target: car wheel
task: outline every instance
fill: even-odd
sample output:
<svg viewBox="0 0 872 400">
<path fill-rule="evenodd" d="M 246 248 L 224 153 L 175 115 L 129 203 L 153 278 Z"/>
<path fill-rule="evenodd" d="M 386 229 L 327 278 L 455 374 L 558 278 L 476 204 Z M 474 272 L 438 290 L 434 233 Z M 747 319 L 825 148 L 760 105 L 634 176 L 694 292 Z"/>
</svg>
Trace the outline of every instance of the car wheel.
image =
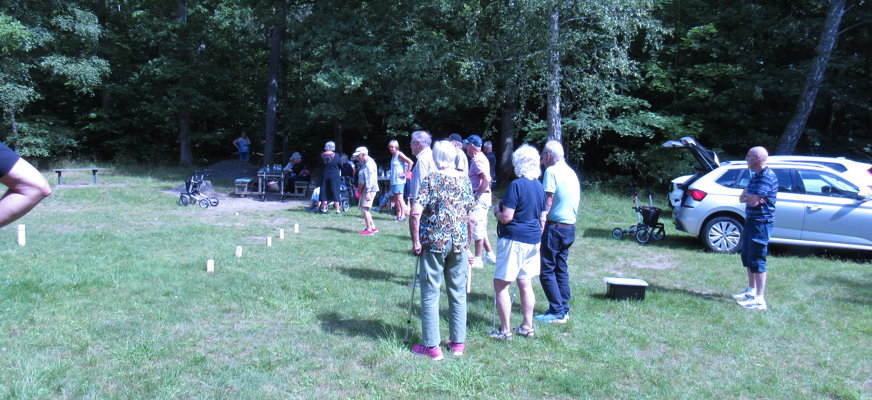
<svg viewBox="0 0 872 400">
<path fill-rule="evenodd" d="M 737 218 L 725 216 L 721 216 L 712 219 L 706 223 L 702 235 L 703 242 L 708 249 L 714 252 L 721 253 L 735 253 L 741 250 L 741 238 L 743 227 Z"/>
<path fill-rule="evenodd" d="M 615 228 L 612 232 L 613 239 L 614 238 L 619 240 L 622 239 L 624 232 L 621 228 Z"/>
<path fill-rule="evenodd" d="M 638 242 L 643 244 L 648 242 L 649 241 L 651 236 L 649 231 L 647 228 L 644 227 L 640 228 L 636 231 L 635 237 Z"/>
</svg>

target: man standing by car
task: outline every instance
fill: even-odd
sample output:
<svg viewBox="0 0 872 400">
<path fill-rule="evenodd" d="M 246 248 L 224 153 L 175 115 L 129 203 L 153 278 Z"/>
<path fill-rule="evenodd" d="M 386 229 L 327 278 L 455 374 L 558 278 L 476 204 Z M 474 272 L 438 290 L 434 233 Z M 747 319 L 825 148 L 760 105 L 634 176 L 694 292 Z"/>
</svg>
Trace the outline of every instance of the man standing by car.
<svg viewBox="0 0 872 400">
<path fill-rule="evenodd" d="M 740 196 L 739 201 L 746 204 L 745 210 L 746 218 L 743 231 L 741 236 L 742 248 L 741 255 L 743 266 L 747 268 L 748 280 L 748 286 L 745 291 L 734 295 L 739 304 L 748 309 L 766 310 L 768 308 L 765 300 L 766 270 L 766 259 L 770 234 L 774 224 L 774 215 L 778 184 L 776 174 L 765 165 L 769 154 L 766 149 L 758 146 L 749 150 L 746 157 L 747 166 L 753 173 L 747 186 Z"/>
<path fill-rule="evenodd" d="M 575 227 L 581 195 L 580 184 L 576 174 L 564 159 L 564 151 L 560 142 L 552 140 L 547 142 L 542 152 L 542 162 L 546 168 L 543 183 L 546 199 L 545 209 L 547 214 L 540 247 L 541 260 L 540 282 L 550 305 L 546 313 L 534 316 L 535 320 L 548 323 L 567 323 L 569 316 L 569 302 L 571 295 L 567 262 L 569 249 L 574 242 L 576 232 Z"/>
</svg>

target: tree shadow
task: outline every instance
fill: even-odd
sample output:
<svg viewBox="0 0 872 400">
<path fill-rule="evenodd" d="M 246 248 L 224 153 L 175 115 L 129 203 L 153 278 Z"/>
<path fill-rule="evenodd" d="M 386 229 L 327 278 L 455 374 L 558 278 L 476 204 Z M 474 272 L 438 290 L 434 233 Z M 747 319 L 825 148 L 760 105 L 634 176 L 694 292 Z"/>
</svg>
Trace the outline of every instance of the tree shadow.
<svg viewBox="0 0 872 400">
<path fill-rule="evenodd" d="M 866 273 L 864 277 L 856 279 L 850 279 L 840 276 L 832 276 L 820 274 L 815 277 L 814 283 L 828 287 L 833 288 L 834 298 L 844 301 L 854 303 L 860 305 L 872 305 L 872 273 Z"/>
</svg>

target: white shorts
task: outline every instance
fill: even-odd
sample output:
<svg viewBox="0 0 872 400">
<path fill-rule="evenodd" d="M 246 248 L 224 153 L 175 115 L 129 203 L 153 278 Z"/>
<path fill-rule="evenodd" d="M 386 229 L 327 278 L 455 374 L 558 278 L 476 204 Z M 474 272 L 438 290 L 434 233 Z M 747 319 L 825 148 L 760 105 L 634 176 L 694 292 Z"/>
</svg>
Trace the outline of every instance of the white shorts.
<svg viewBox="0 0 872 400">
<path fill-rule="evenodd" d="M 472 218 L 474 221 L 473 240 L 476 241 L 485 239 L 488 235 L 487 231 L 488 219 L 488 212 L 490 208 L 489 200 L 488 196 L 487 203 L 483 202 L 481 198 L 475 205 L 471 213 Z"/>
<path fill-rule="evenodd" d="M 496 263 L 494 275 L 494 279 L 499 279 L 507 281 L 524 280 L 530 279 L 539 275 L 540 271 L 540 244 L 531 244 L 515 241 L 505 238 L 499 238 L 497 244 Z"/>
</svg>

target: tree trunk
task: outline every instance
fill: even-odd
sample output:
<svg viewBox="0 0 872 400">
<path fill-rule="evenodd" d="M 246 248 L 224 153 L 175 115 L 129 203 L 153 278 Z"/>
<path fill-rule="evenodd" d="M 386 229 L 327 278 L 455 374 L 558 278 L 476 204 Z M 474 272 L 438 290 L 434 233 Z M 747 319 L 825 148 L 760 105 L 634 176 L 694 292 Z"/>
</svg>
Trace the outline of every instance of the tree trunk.
<svg viewBox="0 0 872 400">
<path fill-rule="evenodd" d="M 265 128 L 264 138 L 263 163 L 266 165 L 274 164 L 276 124 L 277 118 L 276 111 L 278 88 L 278 76 L 280 68 L 280 62 L 282 50 L 282 41 L 284 26 L 285 14 L 285 10 L 283 6 L 279 6 L 277 10 L 277 21 L 272 25 L 271 32 L 271 52 L 269 70 L 269 80 L 267 90 L 267 102 Z"/>
<path fill-rule="evenodd" d="M 788 155 L 794 152 L 800 137 L 804 131 L 809 116 L 814 106 L 816 97 L 822 83 L 827 64 L 839 34 L 839 26 L 845 10 L 845 0 L 830 0 L 829 8 L 820 39 L 816 49 L 816 56 L 809 68 L 802 93 L 798 101 L 794 114 L 778 142 L 775 153 Z"/>
<path fill-rule="evenodd" d="M 336 145 L 336 153 L 343 153 L 344 146 L 343 143 L 343 130 L 341 121 L 335 123 L 334 128 L 334 141 Z"/>
<path fill-rule="evenodd" d="M 179 130 L 179 146 L 180 152 L 179 165 L 185 167 L 193 166 L 193 161 L 192 148 L 190 136 L 190 124 L 191 116 L 187 94 L 189 83 L 187 76 L 187 71 L 182 71 L 181 75 L 179 79 L 178 95 L 176 99 L 177 115 Z M 185 24 L 187 20 L 185 0 L 177 0 L 177 21 L 181 24 Z M 180 54 L 180 58 L 183 64 L 189 65 L 189 56 L 185 46 L 182 46 L 182 54 Z M 180 30 L 180 39 L 183 44 L 187 41 L 186 27 L 182 26 Z"/>
<path fill-rule="evenodd" d="M 189 108 L 185 105 L 180 105 L 177 114 L 179 129 L 180 159 L 179 165 L 185 167 L 193 166 L 193 160 L 190 136 L 190 121 L 191 117 Z"/>
<path fill-rule="evenodd" d="M 15 138 L 16 142 L 13 146 L 10 147 L 16 148 L 19 146 L 17 142 L 19 139 L 18 134 L 18 130 L 15 113 L 14 111 L 8 111 L 8 116 L 10 124 L 11 132 L 11 137 Z"/>
<path fill-rule="evenodd" d="M 506 96 L 500 109 L 501 115 L 501 121 L 500 130 L 501 136 L 499 154 L 497 161 L 498 165 L 497 170 L 497 178 L 498 182 L 507 183 L 514 177 L 514 169 L 512 163 L 512 154 L 514 147 L 515 124 L 514 121 L 517 111 L 516 99 L 514 93 L 506 94 Z"/>
<path fill-rule="evenodd" d="M 562 78 L 561 73 L 559 42 L 560 28 L 558 3 L 555 3 L 551 14 L 549 32 L 549 85 L 547 95 L 547 120 L 548 138 L 554 140 L 561 141 L 562 135 L 561 104 L 561 100 L 560 87 Z"/>
</svg>

